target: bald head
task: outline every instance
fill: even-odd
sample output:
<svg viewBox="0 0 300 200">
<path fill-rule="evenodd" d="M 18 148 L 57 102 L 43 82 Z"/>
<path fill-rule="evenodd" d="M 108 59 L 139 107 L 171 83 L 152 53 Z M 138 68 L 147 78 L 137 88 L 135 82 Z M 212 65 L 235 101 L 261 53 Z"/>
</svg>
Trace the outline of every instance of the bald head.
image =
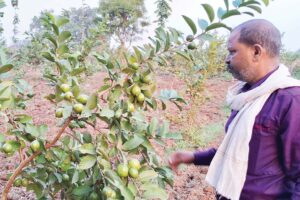
<svg viewBox="0 0 300 200">
<path fill-rule="evenodd" d="M 258 44 L 265 48 L 267 52 L 270 57 L 278 57 L 280 53 L 281 45 L 281 35 L 279 31 L 273 24 L 266 20 L 260 19 L 253 19 L 255 20 L 250 20 L 243 23 L 233 29 L 232 34 L 239 33 L 239 39 L 238 41 L 247 45 L 253 45 Z"/>
</svg>

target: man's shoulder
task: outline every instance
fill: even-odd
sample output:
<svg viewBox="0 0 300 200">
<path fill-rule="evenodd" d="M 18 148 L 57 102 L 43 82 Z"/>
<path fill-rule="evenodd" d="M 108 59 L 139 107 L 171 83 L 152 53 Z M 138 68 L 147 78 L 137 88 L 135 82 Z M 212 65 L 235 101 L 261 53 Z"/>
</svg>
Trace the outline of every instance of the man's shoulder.
<svg viewBox="0 0 300 200">
<path fill-rule="evenodd" d="M 293 98 L 295 97 L 298 98 L 300 97 L 300 86 L 293 86 L 295 87 L 291 87 L 279 89 L 275 92 L 279 98 L 281 95 L 282 97 Z"/>
<path fill-rule="evenodd" d="M 297 102 L 297 104 L 300 103 L 300 86 L 293 86 L 295 87 L 291 87 L 280 89 L 279 89 L 272 94 L 271 96 L 273 96 L 274 100 L 277 101 L 281 102 L 281 104 L 286 104 L 288 105 L 293 102 Z"/>
</svg>

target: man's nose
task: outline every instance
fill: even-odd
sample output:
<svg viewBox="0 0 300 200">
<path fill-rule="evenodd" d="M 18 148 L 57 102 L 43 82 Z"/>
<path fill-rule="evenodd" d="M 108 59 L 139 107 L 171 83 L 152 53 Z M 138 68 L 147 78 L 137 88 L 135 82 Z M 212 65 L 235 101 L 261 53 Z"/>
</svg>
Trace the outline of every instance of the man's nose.
<svg viewBox="0 0 300 200">
<path fill-rule="evenodd" d="M 228 54 L 225 59 L 225 63 L 228 64 L 230 64 L 230 56 Z"/>
</svg>

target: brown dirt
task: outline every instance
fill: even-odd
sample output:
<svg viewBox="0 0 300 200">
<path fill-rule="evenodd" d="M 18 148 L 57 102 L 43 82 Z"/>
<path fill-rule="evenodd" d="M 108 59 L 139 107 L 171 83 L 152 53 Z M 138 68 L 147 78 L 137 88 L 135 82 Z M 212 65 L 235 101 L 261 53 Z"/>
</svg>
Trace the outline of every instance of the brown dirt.
<svg viewBox="0 0 300 200">
<path fill-rule="evenodd" d="M 214 199 L 214 191 L 205 181 L 205 175 L 207 171 L 207 167 L 199 167 L 190 165 L 192 166 L 185 166 L 180 170 L 179 174 L 175 176 L 175 184 L 173 189 L 169 189 L 169 199 L 180 200 L 178 199 L 192 200 L 201 199 L 205 200 Z M 52 91 L 52 87 L 42 78 L 40 71 L 33 69 L 28 69 L 25 74 L 25 78 L 33 87 L 34 92 L 36 95 L 33 99 L 27 106 L 27 113 L 34 117 L 33 120 L 35 124 L 47 124 L 49 128 L 48 135 L 49 137 L 58 130 L 55 128 L 56 122 L 54 115 L 54 107 L 43 97 Z M 203 95 L 208 98 L 200 108 L 197 120 L 198 124 L 205 124 L 209 122 L 217 122 L 224 117 L 224 113 L 222 113 L 222 108 L 227 87 L 231 84 L 231 81 L 227 81 L 220 78 L 214 78 L 207 81 Z M 158 76 L 157 81 L 159 84 L 157 91 L 161 89 L 176 89 L 181 95 L 185 91 L 184 82 L 169 74 L 163 74 Z M 17 157 L 5 158 L 4 154 L 0 154 L 0 191 L 1 193 L 7 180 L 6 176 L 14 169 L 18 159 Z M 100 81 L 104 77 L 105 73 L 96 73 L 96 74 L 88 78 L 84 87 L 87 91 L 93 92 L 102 85 Z M 27 192 L 21 188 L 12 188 L 8 198 L 21 200 L 26 199 L 34 199 L 33 194 Z M 173 105 L 168 105 L 167 111 L 155 111 L 151 113 L 151 116 L 157 116 L 161 121 L 166 114 L 177 115 L 179 114 L 179 110 Z M 218 146 L 222 138 L 218 138 L 216 141 L 212 142 L 211 146 Z M 171 124 L 171 128 L 180 128 L 175 124 Z M 158 154 L 163 155 L 165 151 L 159 150 Z M 190 106 L 186 106 L 182 109 L 188 110 Z M 169 141 L 167 145 L 172 146 L 173 143 Z"/>
</svg>

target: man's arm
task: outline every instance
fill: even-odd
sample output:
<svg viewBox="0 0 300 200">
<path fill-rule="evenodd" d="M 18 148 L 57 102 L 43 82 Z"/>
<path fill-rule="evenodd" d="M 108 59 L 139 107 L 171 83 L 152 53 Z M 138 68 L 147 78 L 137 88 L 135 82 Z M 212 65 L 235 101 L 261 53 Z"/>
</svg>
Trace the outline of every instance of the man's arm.
<svg viewBox="0 0 300 200">
<path fill-rule="evenodd" d="M 193 152 L 189 151 L 178 151 L 176 152 L 171 155 L 168 161 L 171 168 L 176 172 L 177 170 L 178 165 L 183 164 L 190 164 L 192 163 L 196 165 L 209 165 L 214 156 L 216 152 L 216 148 L 212 148 L 206 151 L 197 151 Z"/>
<path fill-rule="evenodd" d="M 281 137 L 283 152 L 283 165 L 287 178 L 286 187 L 288 191 L 290 191 L 293 200 L 300 200 L 300 112 L 299 114 L 300 108 L 300 94 L 299 96 L 293 97 L 286 113 L 282 121 L 281 128 Z"/>
</svg>

